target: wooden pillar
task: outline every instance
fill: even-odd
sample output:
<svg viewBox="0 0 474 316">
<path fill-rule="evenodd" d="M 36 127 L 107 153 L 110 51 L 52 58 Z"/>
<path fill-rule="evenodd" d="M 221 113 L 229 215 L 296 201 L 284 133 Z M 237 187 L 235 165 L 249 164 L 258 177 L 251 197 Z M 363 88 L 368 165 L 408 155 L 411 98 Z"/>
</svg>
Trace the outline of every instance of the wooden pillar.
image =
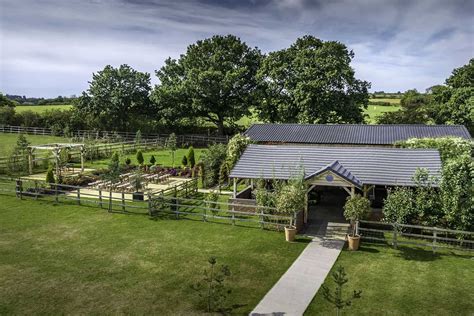
<svg viewBox="0 0 474 316">
<path fill-rule="evenodd" d="M 233 198 L 236 198 L 237 190 L 237 179 L 235 178 L 233 178 Z"/>
<path fill-rule="evenodd" d="M 351 194 L 350 192 L 351 198 L 354 198 L 355 194 L 355 187 L 353 186 L 351 186 Z"/>
<path fill-rule="evenodd" d="M 305 201 L 304 218 L 304 223 L 307 224 L 308 220 L 308 207 L 309 209 L 308 205 L 309 199 L 308 200 L 309 191 L 307 191 L 305 195 Z M 296 224 L 297 223 L 293 224 L 296 225 Z"/>
</svg>

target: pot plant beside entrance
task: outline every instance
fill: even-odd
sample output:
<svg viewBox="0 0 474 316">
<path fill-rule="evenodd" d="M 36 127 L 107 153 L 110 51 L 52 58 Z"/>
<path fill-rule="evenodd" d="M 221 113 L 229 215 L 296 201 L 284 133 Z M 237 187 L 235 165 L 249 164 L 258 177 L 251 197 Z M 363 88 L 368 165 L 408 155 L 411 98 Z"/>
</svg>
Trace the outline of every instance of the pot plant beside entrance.
<svg viewBox="0 0 474 316">
<path fill-rule="evenodd" d="M 144 192 L 142 191 L 144 187 L 144 182 L 142 174 L 139 169 L 138 169 L 136 173 L 131 177 L 130 183 L 134 189 L 133 196 L 133 200 L 139 201 L 143 201 L 144 199 Z"/>
<path fill-rule="evenodd" d="M 348 197 L 346 202 L 344 206 L 344 217 L 351 222 L 352 230 L 351 234 L 348 234 L 348 246 L 349 250 L 356 250 L 359 248 L 360 238 L 356 231 L 356 222 L 367 217 L 370 211 L 370 201 L 366 198 L 358 194 L 352 197 Z"/>
</svg>

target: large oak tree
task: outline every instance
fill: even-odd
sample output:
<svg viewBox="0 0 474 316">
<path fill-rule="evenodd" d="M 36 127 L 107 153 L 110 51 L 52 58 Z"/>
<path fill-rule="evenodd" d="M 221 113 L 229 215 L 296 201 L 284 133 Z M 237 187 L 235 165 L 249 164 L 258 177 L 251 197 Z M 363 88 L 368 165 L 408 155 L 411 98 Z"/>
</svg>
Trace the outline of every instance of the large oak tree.
<svg viewBox="0 0 474 316">
<path fill-rule="evenodd" d="M 258 49 L 252 48 L 233 35 L 221 36 L 217 35 L 210 38 L 198 41 L 187 48 L 186 53 L 181 55 L 179 59 L 167 59 L 164 66 L 155 73 L 160 82 L 156 85 L 152 95 L 153 100 L 161 110 L 160 115 L 170 118 L 201 118 L 216 125 L 220 134 L 224 132 L 225 122 L 233 123 L 245 115 L 250 114 L 249 108 L 255 104 L 255 91 L 257 86 L 256 75 L 262 55 Z"/>
<path fill-rule="evenodd" d="M 101 129 L 126 130 L 134 118 L 151 113 L 152 109 L 149 97 L 151 89 L 150 78 L 150 74 L 137 71 L 125 64 L 117 68 L 108 65 L 102 70 L 94 74 L 88 90 L 84 92 L 77 102 L 76 107 L 79 112 L 88 117 L 89 123 L 93 126 Z"/>
<path fill-rule="evenodd" d="M 364 111 L 368 104 L 370 83 L 356 79 L 354 71 L 350 64 L 354 54 L 342 43 L 331 41 L 324 42 L 312 36 L 305 36 L 297 39 L 295 43 L 286 49 L 270 53 L 264 59 L 258 73 L 258 79 L 260 83 L 261 101 L 258 108 L 259 116 L 262 120 L 274 122 L 323 123 L 359 123 L 364 121 Z"/>
</svg>

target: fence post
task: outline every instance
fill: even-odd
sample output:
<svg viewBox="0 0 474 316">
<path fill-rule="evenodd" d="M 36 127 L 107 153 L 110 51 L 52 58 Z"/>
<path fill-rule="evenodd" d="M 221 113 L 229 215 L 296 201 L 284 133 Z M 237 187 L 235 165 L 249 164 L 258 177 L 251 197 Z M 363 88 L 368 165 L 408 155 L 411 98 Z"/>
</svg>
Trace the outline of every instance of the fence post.
<svg viewBox="0 0 474 316">
<path fill-rule="evenodd" d="M 125 194 L 123 190 L 122 190 L 121 194 L 122 210 L 124 212 L 126 212 L 125 199 Z"/>
<path fill-rule="evenodd" d="M 109 204 L 108 211 L 111 212 L 112 210 L 112 189 L 110 186 L 109 193 Z"/>
<path fill-rule="evenodd" d="M 59 202 L 58 195 L 58 184 L 55 184 L 55 200 L 57 204 Z"/>
<path fill-rule="evenodd" d="M 102 191 L 100 187 L 98 191 L 99 193 L 99 204 L 101 208 L 103 208 L 102 193 Z"/>
<path fill-rule="evenodd" d="M 34 181 L 35 187 L 35 200 L 39 199 L 38 198 L 38 184 L 36 180 Z"/>
<path fill-rule="evenodd" d="M 77 204 L 80 205 L 80 187 L 78 187 L 77 190 Z"/>
<path fill-rule="evenodd" d="M 263 215 L 264 213 L 263 209 L 261 209 L 260 214 L 260 223 L 261 229 L 264 229 L 264 219 Z"/>
<path fill-rule="evenodd" d="M 398 229 L 398 225 L 399 224 L 395 223 L 393 225 L 393 245 L 394 249 L 397 249 L 397 237 Z"/>
<path fill-rule="evenodd" d="M 17 179 L 16 183 L 16 187 L 17 197 L 20 197 L 18 198 L 22 199 L 22 180 L 18 179 Z"/>
<path fill-rule="evenodd" d="M 432 250 L 433 248 L 433 253 L 436 253 L 437 235 L 437 231 L 435 230 L 433 230 L 433 245 Z"/>
<path fill-rule="evenodd" d="M 174 198 L 173 200 L 174 206 L 176 217 L 176 219 L 179 219 L 179 210 L 177 198 L 177 187 L 175 184 L 174 188 L 174 192 L 173 194 Z"/>
</svg>

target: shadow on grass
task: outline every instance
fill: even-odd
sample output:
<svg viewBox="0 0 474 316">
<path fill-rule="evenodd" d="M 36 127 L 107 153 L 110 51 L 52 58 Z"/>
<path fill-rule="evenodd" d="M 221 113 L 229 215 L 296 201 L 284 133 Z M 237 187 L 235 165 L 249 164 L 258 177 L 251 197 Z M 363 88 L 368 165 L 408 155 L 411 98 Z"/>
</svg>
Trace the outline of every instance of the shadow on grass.
<svg viewBox="0 0 474 316">
<path fill-rule="evenodd" d="M 305 243 L 307 244 L 311 242 L 311 239 L 304 237 L 296 237 L 294 241 L 294 243 Z"/>
<path fill-rule="evenodd" d="M 369 246 L 367 246 L 361 245 L 358 250 L 359 252 L 372 253 L 378 253 L 381 252 L 377 249 L 373 248 Z"/>
<path fill-rule="evenodd" d="M 403 246 L 399 246 L 398 248 L 399 252 L 396 256 L 400 257 L 406 260 L 411 260 L 423 262 L 433 261 L 441 258 L 441 257 L 440 253 L 435 253 L 431 250 L 416 247 L 418 248 Z"/>
</svg>

